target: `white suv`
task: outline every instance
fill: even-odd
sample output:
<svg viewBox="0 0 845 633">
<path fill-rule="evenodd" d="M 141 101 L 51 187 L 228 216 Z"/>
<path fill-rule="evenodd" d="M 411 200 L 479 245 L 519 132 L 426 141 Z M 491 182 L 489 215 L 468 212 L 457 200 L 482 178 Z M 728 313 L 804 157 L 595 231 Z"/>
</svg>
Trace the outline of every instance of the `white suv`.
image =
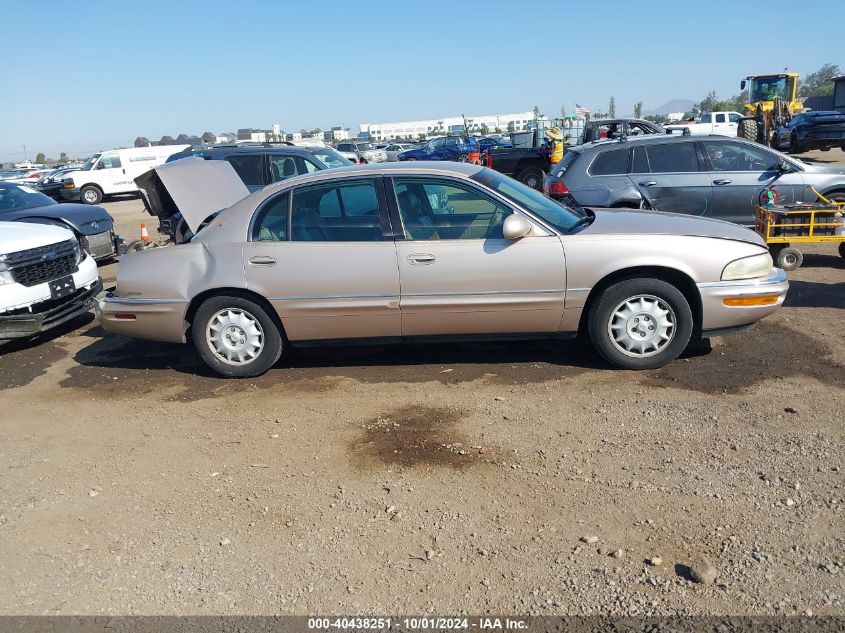
<svg viewBox="0 0 845 633">
<path fill-rule="evenodd" d="M 57 226 L 15 222 L 0 222 L 0 340 L 31 337 L 67 321 L 90 310 L 102 286 L 94 259 L 83 251 L 73 233 Z"/>
</svg>

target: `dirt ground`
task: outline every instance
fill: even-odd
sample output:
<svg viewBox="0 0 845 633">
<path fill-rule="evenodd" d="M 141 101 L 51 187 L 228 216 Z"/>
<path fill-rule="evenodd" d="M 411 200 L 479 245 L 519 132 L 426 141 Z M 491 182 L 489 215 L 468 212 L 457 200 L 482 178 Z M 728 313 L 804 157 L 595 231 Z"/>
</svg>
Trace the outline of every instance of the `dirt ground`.
<svg viewBox="0 0 845 633">
<path fill-rule="evenodd" d="M 845 262 L 832 246 L 807 247 L 804 266 L 790 275 L 791 289 L 785 307 L 750 332 L 712 340 L 712 350 L 687 356 L 658 371 L 629 372 L 609 370 L 592 351 L 573 344 L 528 343 L 321 349 L 295 352 L 262 378 L 231 382 L 208 375 L 191 347 L 136 341 L 104 333 L 89 316 L 37 342 L 0 346 L 0 614 L 469 613 L 554 614 L 845 614 Z M 126 237 L 134 238 L 144 217 L 138 200 L 106 203 Z M 715 582 L 694 582 L 706 565 L 715 568 Z M 819 159 L 845 163 L 841 150 L 818 154 Z M 114 264 L 101 268 L 107 286 L 114 282 Z"/>
</svg>

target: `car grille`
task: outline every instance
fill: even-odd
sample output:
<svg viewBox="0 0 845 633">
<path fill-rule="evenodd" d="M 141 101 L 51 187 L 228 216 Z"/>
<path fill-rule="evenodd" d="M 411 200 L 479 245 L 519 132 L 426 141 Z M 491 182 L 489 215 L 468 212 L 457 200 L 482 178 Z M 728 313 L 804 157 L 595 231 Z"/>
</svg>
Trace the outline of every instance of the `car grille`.
<svg viewBox="0 0 845 633">
<path fill-rule="evenodd" d="M 75 239 L 68 241 L 28 250 L 15 252 L 7 255 L 6 265 L 12 274 L 14 281 L 28 287 L 36 285 L 72 274 L 78 270 Z"/>
<path fill-rule="evenodd" d="M 86 236 L 87 246 L 87 250 L 93 255 L 95 259 L 99 259 L 113 255 L 115 253 L 113 235 L 111 231 L 106 231 L 98 234 Z"/>
</svg>

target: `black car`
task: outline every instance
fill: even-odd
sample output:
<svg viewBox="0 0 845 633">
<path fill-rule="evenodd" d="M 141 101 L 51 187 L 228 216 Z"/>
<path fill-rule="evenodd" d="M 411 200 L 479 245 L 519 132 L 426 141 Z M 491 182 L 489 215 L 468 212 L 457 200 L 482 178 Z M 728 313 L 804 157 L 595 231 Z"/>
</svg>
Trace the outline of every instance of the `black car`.
<svg viewBox="0 0 845 633">
<path fill-rule="evenodd" d="M 52 224 L 71 230 L 76 236 L 83 248 L 97 260 L 109 259 L 117 254 L 121 239 L 114 234 L 113 219 L 103 207 L 76 203 L 68 203 L 60 204 L 29 186 L 0 181 L 0 221 L 17 221 L 44 224 Z"/>
<path fill-rule="evenodd" d="M 64 174 L 74 171 L 79 171 L 79 166 L 73 167 L 63 167 L 47 174 L 38 180 L 33 186 L 37 191 L 56 200 L 61 200 L 61 191 L 63 187 L 63 180 Z"/>
<path fill-rule="evenodd" d="M 753 226 L 756 207 L 765 203 L 770 191 L 778 204 L 816 201 L 816 191 L 833 200 L 845 199 L 845 167 L 806 163 L 759 144 L 736 138 L 717 135 L 700 136 L 650 135 L 600 141 L 570 148 L 544 182 L 544 192 L 551 197 L 589 207 L 641 208 L 703 216 Z"/>
<path fill-rule="evenodd" d="M 208 160 L 224 160 L 229 162 L 251 193 L 261 190 L 267 185 L 300 175 L 353 164 L 331 147 L 318 146 L 312 147 L 301 147 L 289 145 L 265 145 L 259 146 L 251 145 L 230 145 L 191 149 L 174 154 L 167 159 L 167 163 L 190 157 L 198 157 Z M 159 219 L 159 232 L 176 243 L 182 243 L 190 240 L 193 234 L 182 219 L 181 214 L 177 212 L 166 219 Z"/>
<path fill-rule="evenodd" d="M 839 146 L 845 151 L 845 114 L 837 111 L 811 111 L 796 115 L 784 126 L 775 130 L 772 142 L 773 147 L 796 154 L 815 149 L 826 151 Z"/>
</svg>

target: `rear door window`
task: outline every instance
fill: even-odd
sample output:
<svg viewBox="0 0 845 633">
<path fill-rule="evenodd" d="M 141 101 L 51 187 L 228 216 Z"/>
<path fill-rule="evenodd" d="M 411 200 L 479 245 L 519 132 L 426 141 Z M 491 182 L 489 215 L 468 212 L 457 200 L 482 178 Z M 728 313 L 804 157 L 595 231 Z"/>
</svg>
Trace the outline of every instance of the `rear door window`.
<svg viewBox="0 0 845 633">
<path fill-rule="evenodd" d="M 589 169 L 590 174 L 595 176 L 606 175 L 619 175 L 627 173 L 630 150 L 626 148 L 601 152 L 594 160 Z"/>
<path fill-rule="evenodd" d="M 263 155 L 232 155 L 225 158 L 233 167 L 246 186 L 262 186 L 266 184 L 263 171 Z"/>
<path fill-rule="evenodd" d="M 694 142 L 682 142 L 651 145 L 647 147 L 647 153 L 652 173 L 678 173 L 699 172 L 699 167 L 696 150 Z"/>
<path fill-rule="evenodd" d="M 355 180 L 294 189 L 291 207 L 291 240 L 298 241 L 344 242 L 351 241 L 379 241 L 383 239 L 378 198 L 376 191 L 376 183 L 372 180 Z"/>
<path fill-rule="evenodd" d="M 650 173 L 645 147 L 635 147 L 633 151 L 633 158 L 631 172 L 636 174 L 643 173 Z"/>
</svg>

